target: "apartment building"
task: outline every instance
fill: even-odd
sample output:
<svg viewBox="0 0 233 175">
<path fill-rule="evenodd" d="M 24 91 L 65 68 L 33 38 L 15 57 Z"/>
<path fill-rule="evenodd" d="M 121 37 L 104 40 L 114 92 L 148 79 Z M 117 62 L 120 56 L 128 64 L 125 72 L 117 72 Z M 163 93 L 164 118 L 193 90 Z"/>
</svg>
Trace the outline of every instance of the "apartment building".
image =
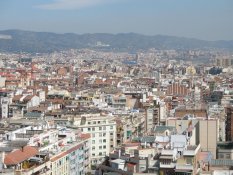
<svg viewBox="0 0 233 175">
<path fill-rule="evenodd" d="M 226 133 L 226 141 L 233 141 L 233 108 L 228 107 L 227 109 L 226 107 L 226 117 L 225 121 L 226 131 L 225 129 Z"/>
<path fill-rule="evenodd" d="M 159 125 L 159 108 L 157 107 L 151 106 L 153 107 L 150 107 L 146 108 L 145 123 L 146 133 L 151 133 L 152 129 L 157 125 Z"/>
<path fill-rule="evenodd" d="M 184 120 L 178 119 L 168 119 L 167 121 L 167 125 L 176 127 L 177 131 L 177 133 L 186 133 L 190 136 L 190 143 L 196 145 L 200 144 L 202 149 L 202 151 L 208 151 L 212 153 L 214 160 L 216 157 L 217 144 L 218 134 L 218 120 L 214 119 L 209 120 L 205 119 L 182 119 Z"/>
<path fill-rule="evenodd" d="M 226 57 L 221 57 L 216 59 L 215 62 L 216 66 L 221 67 L 228 67 L 232 65 L 233 65 L 233 58 L 229 56 L 224 56 Z"/>
<path fill-rule="evenodd" d="M 159 155 L 155 148 L 150 147 L 146 148 L 141 147 L 140 143 L 128 143 L 121 147 L 120 149 L 113 152 L 109 155 L 109 160 L 107 160 L 101 164 L 98 168 L 96 172 L 96 174 L 100 175 L 103 174 L 116 174 L 131 175 L 139 173 L 141 174 L 143 173 L 147 173 L 151 174 L 158 175 L 158 171 L 159 161 L 155 159 L 154 158 Z"/>
<path fill-rule="evenodd" d="M 169 95 L 185 96 L 189 94 L 189 88 L 184 85 L 183 85 L 179 83 L 174 83 L 172 84 L 167 86 L 166 94 Z"/>
<path fill-rule="evenodd" d="M 90 151 L 89 153 L 90 147 L 90 135 L 86 134 L 88 135 L 82 135 L 81 137 L 82 139 L 77 142 L 71 142 L 63 145 L 63 143 L 58 143 L 63 147 L 61 152 L 57 154 L 58 153 L 53 154 L 55 155 L 51 157 L 51 170 L 52 174 L 57 175 L 85 175 L 88 171 L 89 173 L 90 163 Z"/>
<path fill-rule="evenodd" d="M 7 132 L 3 138 L 4 141 L 0 144 L 3 162 L 1 162 L 4 166 L 2 172 L 6 172 L 8 173 L 13 172 L 19 175 L 35 175 L 39 174 L 46 175 L 83 175 L 90 171 L 90 134 L 80 134 L 73 130 L 65 128 L 61 128 L 53 129 L 39 125 L 34 127 L 30 126 L 18 129 L 14 131 Z M 18 146 L 18 150 L 14 148 Z"/>
<path fill-rule="evenodd" d="M 96 165 L 100 163 L 105 160 L 105 156 L 108 156 L 111 151 L 116 147 L 116 123 L 113 116 L 107 115 L 102 115 L 98 113 L 96 114 L 87 114 L 79 116 L 74 118 L 74 122 L 72 127 L 74 127 L 80 130 L 84 133 L 89 133 L 91 136 L 91 161 L 92 165 Z"/>
<path fill-rule="evenodd" d="M 11 99 L 8 97 L 0 97 L 0 118 L 7 118 L 11 116 L 12 111 L 9 107 L 11 102 Z"/>
</svg>

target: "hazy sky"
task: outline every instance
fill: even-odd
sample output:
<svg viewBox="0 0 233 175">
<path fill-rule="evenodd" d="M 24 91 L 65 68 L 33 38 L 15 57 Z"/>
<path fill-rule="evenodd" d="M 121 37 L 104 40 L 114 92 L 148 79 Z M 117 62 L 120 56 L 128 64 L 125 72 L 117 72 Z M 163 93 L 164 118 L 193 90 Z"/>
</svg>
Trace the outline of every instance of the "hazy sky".
<svg viewBox="0 0 233 175">
<path fill-rule="evenodd" d="M 0 0 L 0 30 L 11 29 L 18 29 L 38 31 L 45 31 L 61 33 L 111 33 L 121 33 L 132 32 L 150 35 L 158 35 L 156 34 L 190 37 L 211 40 L 218 40 L 222 39 L 229 40 L 233 40 L 233 0 Z"/>
</svg>

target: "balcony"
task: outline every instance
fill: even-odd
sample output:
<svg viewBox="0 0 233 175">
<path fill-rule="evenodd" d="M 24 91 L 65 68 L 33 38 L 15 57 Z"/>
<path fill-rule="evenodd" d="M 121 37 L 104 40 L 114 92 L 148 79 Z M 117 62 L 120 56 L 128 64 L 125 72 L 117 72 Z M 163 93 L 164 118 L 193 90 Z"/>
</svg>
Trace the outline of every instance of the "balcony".
<svg viewBox="0 0 233 175">
<path fill-rule="evenodd" d="M 175 168 L 175 163 L 165 164 L 164 164 L 160 162 L 160 168 Z"/>
<path fill-rule="evenodd" d="M 84 151 L 88 151 L 90 148 L 90 146 L 85 146 L 84 149 Z"/>
<path fill-rule="evenodd" d="M 79 150 L 78 155 L 83 155 L 84 153 L 84 151 L 83 150 Z"/>
<path fill-rule="evenodd" d="M 76 164 L 75 163 L 71 163 L 73 164 L 70 164 L 70 169 L 75 169 L 76 168 Z"/>
<path fill-rule="evenodd" d="M 176 172 L 182 171 L 180 172 L 187 171 L 193 171 L 193 165 L 186 164 L 188 165 L 182 164 L 177 164 L 176 167 Z"/>
<path fill-rule="evenodd" d="M 43 172 L 39 175 L 50 175 L 52 171 L 50 170 L 45 171 L 47 172 Z"/>
<path fill-rule="evenodd" d="M 1 175 L 18 175 L 16 174 L 14 169 L 2 169 L 0 172 Z"/>
<path fill-rule="evenodd" d="M 173 152 L 175 151 L 171 150 L 162 150 L 161 155 L 173 155 Z"/>
<path fill-rule="evenodd" d="M 77 163 L 81 164 L 82 162 L 83 164 L 84 160 L 82 157 L 80 160 L 79 158 Z"/>
<path fill-rule="evenodd" d="M 71 161 L 72 160 L 75 160 L 76 159 L 76 155 L 73 155 L 69 157 Z"/>
<path fill-rule="evenodd" d="M 84 170 L 84 167 L 82 166 L 80 167 L 79 167 L 78 171 L 80 172 Z"/>
<path fill-rule="evenodd" d="M 51 171 L 50 169 L 46 167 L 45 163 L 43 164 L 38 166 L 32 167 L 31 168 L 26 170 L 23 170 L 19 171 L 21 170 L 16 170 L 16 171 L 15 173 L 19 175 L 22 174 L 28 175 L 37 173 L 45 175 L 49 174 L 48 175 L 52 172 Z"/>
<path fill-rule="evenodd" d="M 183 155 L 186 156 L 195 156 L 200 148 L 200 144 L 197 146 L 189 146 L 188 145 L 187 150 L 184 150 Z"/>
<path fill-rule="evenodd" d="M 195 156 L 195 150 L 184 150 L 183 155 L 186 156 Z"/>
</svg>

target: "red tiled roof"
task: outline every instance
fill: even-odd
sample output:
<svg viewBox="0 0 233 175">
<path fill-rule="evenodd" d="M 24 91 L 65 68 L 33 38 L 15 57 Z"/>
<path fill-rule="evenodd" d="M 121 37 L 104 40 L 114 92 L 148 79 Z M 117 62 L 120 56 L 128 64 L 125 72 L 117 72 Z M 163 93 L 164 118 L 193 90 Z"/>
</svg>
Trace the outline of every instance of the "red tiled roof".
<svg viewBox="0 0 233 175">
<path fill-rule="evenodd" d="M 127 142 L 125 143 L 124 144 L 125 147 L 130 147 L 139 146 L 141 144 L 137 142 L 135 143 L 131 142 Z"/>
<path fill-rule="evenodd" d="M 15 165 L 24 161 L 36 155 L 37 153 L 38 155 L 38 150 L 34 147 L 29 146 L 25 146 L 24 148 L 23 146 L 23 152 L 22 149 L 19 149 L 12 152 L 6 155 L 4 160 L 4 164 L 9 165 Z"/>
<path fill-rule="evenodd" d="M 80 137 L 83 139 L 87 139 L 92 137 L 91 136 L 89 133 L 84 133 L 86 134 L 82 133 Z"/>
<path fill-rule="evenodd" d="M 54 104 L 63 104 L 64 102 L 64 100 L 62 99 L 47 99 L 48 102 L 52 102 Z"/>
<path fill-rule="evenodd" d="M 20 95 L 15 95 L 12 100 L 13 102 L 18 101 L 24 96 Z"/>
<path fill-rule="evenodd" d="M 31 100 L 34 96 L 35 95 L 28 95 L 22 100 L 25 102 L 27 102 Z"/>
</svg>

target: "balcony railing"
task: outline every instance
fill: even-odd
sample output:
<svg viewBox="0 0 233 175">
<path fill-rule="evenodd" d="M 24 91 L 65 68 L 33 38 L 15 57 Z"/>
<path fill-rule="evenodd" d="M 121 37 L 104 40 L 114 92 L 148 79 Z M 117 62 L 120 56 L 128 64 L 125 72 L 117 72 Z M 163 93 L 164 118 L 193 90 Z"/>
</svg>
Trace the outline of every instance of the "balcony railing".
<svg viewBox="0 0 233 175">
<path fill-rule="evenodd" d="M 184 150 L 183 155 L 186 156 L 194 156 L 195 154 L 195 150 Z"/>
<path fill-rule="evenodd" d="M 162 150 L 161 155 L 173 155 L 173 152 L 175 151 L 171 150 Z"/>
<path fill-rule="evenodd" d="M 175 163 L 165 164 L 164 164 L 160 162 L 160 168 L 175 168 Z"/>
<path fill-rule="evenodd" d="M 193 165 L 187 165 L 181 164 L 177 164 L 176 167 L 176 171 L 179 170 L 188 170 L 192 171 L 193 169 Z"/>
</svg>

